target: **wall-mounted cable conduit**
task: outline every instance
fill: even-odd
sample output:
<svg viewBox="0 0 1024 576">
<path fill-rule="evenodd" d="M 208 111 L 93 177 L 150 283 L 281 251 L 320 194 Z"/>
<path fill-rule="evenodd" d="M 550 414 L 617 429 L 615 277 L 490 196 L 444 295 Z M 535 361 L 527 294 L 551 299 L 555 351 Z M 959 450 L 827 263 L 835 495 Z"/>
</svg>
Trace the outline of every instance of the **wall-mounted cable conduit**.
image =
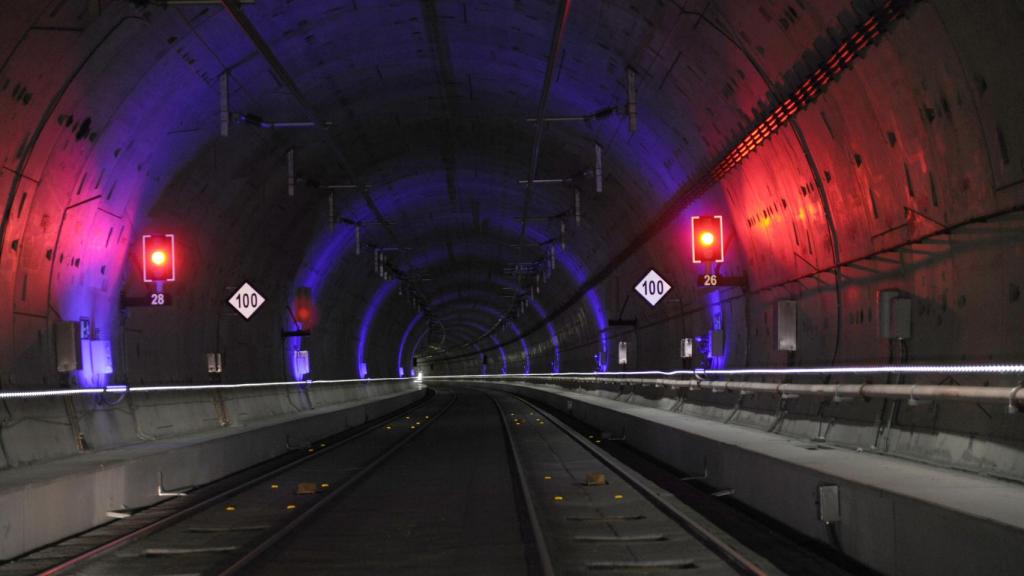
<svg viewBox="0 0 1024 576">
<path fill-rule="evenodd" d="M 424 380 L 443 379 L 503 381 L 576 386 L 587 384 L 608 384 L 638 386 L 656 386 L 722 393 L 755 394 L 787 398 L 800 397 L 817 397 L 840 401 L 850 399 L 870 399 L 913 400 L 918 403 L 935 402 L 954 402 L 1007 405 L 1009 413 L 1017 413 L 1024 404 L 1024 387 L 974 386 L 963 386 L 948 384 L 915 384 L 911 385 L 877 384 L 820 384 L 745 382 L 705 379 L 706 373 L 683 372 L 693 376 L 692 380 L 669 379 L 662 377 L 641 378 L 634 376 L 622 377 L 617 374 L 580 376 L 559 374 L 532 375 L 526 374 L 454 376 L 427 376 Z M 915 373 L 940 374 L 955 373 L 959 374 L 1024 373 L 1024 365 L 956 366 L 876 367 L 879 372 L 885 369 L 906 368 Z M 817 369 L 817 374 L 836 374 L 837 372 Z"/>
</svg>

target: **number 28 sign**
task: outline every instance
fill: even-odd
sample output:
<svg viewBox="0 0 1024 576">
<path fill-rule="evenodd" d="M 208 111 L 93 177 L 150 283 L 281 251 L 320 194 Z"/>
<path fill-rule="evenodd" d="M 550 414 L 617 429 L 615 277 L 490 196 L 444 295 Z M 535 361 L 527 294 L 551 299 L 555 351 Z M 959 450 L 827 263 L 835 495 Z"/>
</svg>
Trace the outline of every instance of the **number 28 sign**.
<svg viewBox="0 0 1024 576">
<path fill-rule="evenodd" d="M 657 304 L 672 287 L 658 274 L 654 270 L 650 270 L 636 286 L 635 289 L 649 304 L 653 306 Z"/>
</svg>

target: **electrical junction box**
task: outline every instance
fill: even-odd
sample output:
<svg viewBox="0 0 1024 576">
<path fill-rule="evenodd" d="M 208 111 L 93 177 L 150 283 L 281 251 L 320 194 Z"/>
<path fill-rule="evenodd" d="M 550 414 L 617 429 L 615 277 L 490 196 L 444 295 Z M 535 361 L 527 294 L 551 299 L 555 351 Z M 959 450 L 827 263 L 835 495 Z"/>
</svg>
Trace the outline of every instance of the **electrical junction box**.
<svg viewBox="0 0 1024 576">
<path fill-rule="evenodd" d="M 912 299 L 905 297 L 897 290 L 883 290 L 878 292 L 878 307 L 879 337 L 886 339 L 897 339 L 902 340 L 911 338 Z"/>
<path fill-rule="evenodd" d="M 718 329 L 716 330 L 711 330 L 709 335 L 710 343 L 710 355 L 714 357 L 720 357 L 725 355 L 725 339 L 724 330 Z"/>
<path fill-rule="evenodd" d="M 682 338 L 680 341 L 680 357 L 684 359 L 693 357 L 693 338 Z"/>
<path fill-rule="evenodd" d="M 80 341 L 80 358 L 81 362 L 80 367 L 87 379 L 97 375 L 113 373 L 113 363 L 111 345 L 110 340 L 92 340 L 86 339 Z"/>
<path fill-rule="evenodd" d="M 80 323 L 76 321 L 66 321 L 55 324 L 54 335 L 56 354 L 56 370 L 61 373 L 67 373 L 82 369 L 81 330 Z"/>
<path fill-rule="evenodd" d="M 92 365 L 92 374 L 111 374 L 114 372 L 111 343 L 109 340 L 91 340 L 86 342 L 89 346 L 90 357 Z"/>
<path fill-rule="evenodd" d="M 892 311 L 890 325 L 890 330 L 892 338 L 902 340 L 909 339 L 911 335 L 912 300 L 909 298 L 897 298 L 892 301 Z"/>
<path fill-rule="evenodd" d="M 294 372 L 304 378 L 310 373 L 310 365 L 309 352 L 306 350 L 295 350 L 293 353 L 293 360 Z"/>
<path fill-rule="evenodd" d="M 219 374 L 223 373 L 222 356 L 221 352 L 210 352 L 206 354 L 207 363 L 208 374 Z"/>
<path fill-rule="evenodd" d="M 779 300 L 777 304 L 777 350 L 782 351 L 797 351 L 797 304 L 795 300 Z"/>
<path fill-rule="evenodd" d="M 823 485 L 818 487 L 819 520 L 827 524 L 834 524 L 840 520 L 840 511 L 839 488 L 837 485 Z"/>
</svg>

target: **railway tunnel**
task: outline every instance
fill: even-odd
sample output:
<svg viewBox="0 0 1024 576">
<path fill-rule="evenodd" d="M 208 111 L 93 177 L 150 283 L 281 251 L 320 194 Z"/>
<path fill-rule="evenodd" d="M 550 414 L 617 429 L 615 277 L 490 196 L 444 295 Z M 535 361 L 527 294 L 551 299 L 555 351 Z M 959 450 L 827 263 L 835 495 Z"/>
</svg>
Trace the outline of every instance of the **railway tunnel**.
<svg viewBox="0 0 1024 576">
<path fill-rule="evenodd" d="M 1024 174 L 1024 6 L 1013 0 L 575 0 L 350 0 L 6 0 L 0 4 L 0 514 L 0 574 L 45 573 L 361 573 L 566 573 L 1017 574 L 1024 536 L 1024 347 L 1021 343 Z"/>
</svg>

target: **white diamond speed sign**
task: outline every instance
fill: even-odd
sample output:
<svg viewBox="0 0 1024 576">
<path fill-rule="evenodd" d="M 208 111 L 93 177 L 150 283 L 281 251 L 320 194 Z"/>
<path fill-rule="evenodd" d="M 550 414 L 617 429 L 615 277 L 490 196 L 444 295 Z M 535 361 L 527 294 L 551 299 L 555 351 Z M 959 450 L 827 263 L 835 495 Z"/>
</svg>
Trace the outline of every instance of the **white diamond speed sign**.
<svg viewBox="0 0 1024 576">
<path fill-rule="evenodd" d="M 636 286 L 635 289 L 649 304 L 653 306 L 657 304 L 672 287 L 659 275 L 654 270 L 650 270 Z"/>
<path fill-rule="evenodd" d="M 247 320 L 264 304 L 265 298 L 260 294 L 246 281 L 228 300 L 228 304 L 230 305 Z"/>
</svg>

